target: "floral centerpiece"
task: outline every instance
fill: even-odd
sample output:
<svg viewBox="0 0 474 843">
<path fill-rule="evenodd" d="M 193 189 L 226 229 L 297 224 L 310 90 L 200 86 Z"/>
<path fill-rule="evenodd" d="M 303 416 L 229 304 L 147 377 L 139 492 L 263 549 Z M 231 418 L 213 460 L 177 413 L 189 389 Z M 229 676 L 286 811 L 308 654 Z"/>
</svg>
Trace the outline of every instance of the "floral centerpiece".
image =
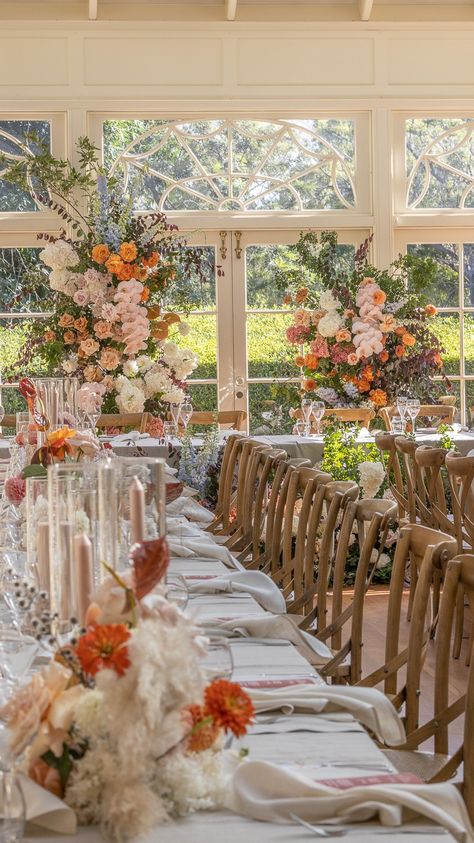
<svg viewBox="0 0 474 843">
<path fill-rule="evenodd" d="M 117 177 L 108 175 L 99 163 L 93 145 L 85 136 L 78 141 L 79 165 L 77 169 L 68 161 L 56 160 L 43 145 L 38 155 L 8 166 L 3 178 L 28 190 L 35 190 L 39 202 L 57 213 L 69 228 L 58 237 L 47 234 L 38 235 L 46 243 L 39 256 L 43 266 L 38 268 L 36 282 L 43 282 L 46 274 L 51 294 L 43 308 L 53 313 L 50 318 L 34 323 L 22 358 L 16 367 L 23 372 L 33 358 L 39 359 L 49 373 L 61 372 L 104 387 L 104 412 L 160 412 L 168 402 L 180 402 L 184 396 L 184 381 L 197 365 L 196 355 L 189 349 L 180 349 L 170 338 L 189 333 L 189 328 L 177 313 L 166 309 L 165 298 L 180 272 L 188 278 L 193 272 L 203 279 L 201 250 L 188 248 L 174 226 L 168 224 L 164 215 L 157 213 L 137 215 L 133 211 L 133 196 L 126 196 Z M 183 312 L 187 309 L 186 295 L 179 292 L 179 285 L 173 300 Z"/>
<path fill-rule="evenodd" d="M 79 824 L 98 824 L 106 836 L 117 841 L 146 834 L 154 825 L 174 816 L 222 806 L 228 782 L 221 738 L 227 731 L 238 737 L 244 735 L 254 713 L 250 698 L 238 684 L 219 678 L 206 686 L 199 662 L 207 647 L 200 629 L 173 604 L 167 601 L 164 580 L 168 562 L 166 540 L 159 539 L 136 546 L 132 552 L 133 570 L 121 579 L 114 573 L 102 585 L 88 611 L 87 626 L 70 645 L 59 649 L 55 660 L 33 678 L 30 685 L 21 690 L 21 706 L 12 705 L 9 721 L 13 743 L 21 743 L 22 730 L 32 727 L 23 715 L 28 706 L 28 694 L 39 710 L 39 730 L 29 750 L 27 768 L 31 777 L 60 797 L 75 811 Z"/>
<path fill-rule="evenodd" d="M 320 399 L 330 406 L 352 406 L 365 405 L 377 408 L 393 403 L 399 390 L 409 388 L 416 397 L 432 402 L 436 387 L 430 379 L 432 375 L 443 375 L 442 346 L 429 326 L 429 320 L 436 315 L 436 308 L 428 302 L 424 291 L 431 283 L 436 267 L 434 262 L 407 255 L 394 262 L 388 270 L 379 270 L 367 262 L 369 240 L 356 251 L 354 270 L 343 265 L 338 255 L 336 232 L 323 232 L 319 238 L 313 231 L 301 235 L 297 245 L 298 265 L 289 271 L 281 270 L 277 280 L 285 290 L 285 304 L 296 304 L 292 325 L 287 330 L 287 339 L 298 350 L 294 362 L 300 367 L 303 392 Z"/>
</svg>

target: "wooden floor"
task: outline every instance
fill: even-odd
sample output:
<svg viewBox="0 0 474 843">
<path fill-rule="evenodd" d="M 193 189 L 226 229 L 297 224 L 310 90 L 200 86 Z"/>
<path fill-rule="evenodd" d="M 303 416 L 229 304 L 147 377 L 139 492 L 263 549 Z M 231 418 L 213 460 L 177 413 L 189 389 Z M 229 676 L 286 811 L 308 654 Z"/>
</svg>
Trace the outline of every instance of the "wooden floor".
<svg viewBox="0 0 474 843">
<path fill-rule="evenodd" d="M 376 587 L 367 592 L 364 613 L 364 622 L 363 673 L 367 674 L 384 663 L 384 641 L 388 600 L 388 592 L 386 587 Z M 450 702 L 465 692 L 468 669 L 465 662 L 471 618 L 466 609 L 464 639 L 460 660 L 452 659 L 450 665 Z M 421 689 L 420 711 L 421 715 L 420 724 L 432 718 L 432 706 L 434 682 L 434 669 L 435 661 L 434 657 L 436 642 L 431 640 L 425 664 Z M 463 723 L 461 718 L 450 727 L 450 751 L 454 751 L 462 743 L 463 731 Z M 402 643 L 406 645 L 408 638 L 409 624 L 406 620 L 406 613 L 407 595 L 402 616 Z M 431 748 L 428 742 L 422 748 L 427 750 Z M 349 591 L 346 597 L 351 597 Z"/>
</svg>

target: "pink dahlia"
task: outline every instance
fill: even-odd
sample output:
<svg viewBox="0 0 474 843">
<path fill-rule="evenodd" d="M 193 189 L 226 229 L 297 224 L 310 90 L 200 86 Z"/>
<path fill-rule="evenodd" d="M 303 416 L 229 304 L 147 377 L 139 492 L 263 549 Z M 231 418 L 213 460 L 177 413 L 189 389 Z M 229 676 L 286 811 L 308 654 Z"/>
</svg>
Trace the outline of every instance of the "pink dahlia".
<svg viewBox="0 0 474 843">
<path fill-rule="evenodd" d="M 26 480 L 20 475 L 16 475 L 7 479 L 4 484 L 5 494 L 9 502 L 17 506 L 21 504 L 26 494 Z"/>
<path fill-rule="evenodd" d="M 306 341 L 310 334 L 310 329 L 302 326 L 290 326 L 286 332 L 286 336 L 289 342 L 293 344 L 298 344 Z"/>
<path fill-rule="evenodd" d="M 325 358 L 329 357 L 329 347 L 326 339 L 320 335 L 318 333 L 315 338 L 312 342 L 310 346 L 310 351 L 320 358 Z"/>
</svg>

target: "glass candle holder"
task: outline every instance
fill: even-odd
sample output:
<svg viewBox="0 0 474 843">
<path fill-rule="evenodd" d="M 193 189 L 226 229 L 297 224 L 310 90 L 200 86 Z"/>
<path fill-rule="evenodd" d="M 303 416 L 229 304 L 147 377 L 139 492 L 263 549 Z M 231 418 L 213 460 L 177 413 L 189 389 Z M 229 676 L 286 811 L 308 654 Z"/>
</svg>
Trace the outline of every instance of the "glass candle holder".
<svg viewBox="0 0 474 843">
<path fill-rule="evenodd" d="M 137 457 L 118 457 L 111 463 L 117 478 L 118 508 L 118 517 L 120 532 L 120 567 L 127 566 L 130 548 L 135 542 L 166 536 L 166 498 L 165 461 L 159 458 Z"/>
<path fill-rule="evenodd" d="M 26 538 L 27 560 L 27 570 L 37 581 L 40 589 L 49 591 L 50 568 L 49 563 L 48 483 L 47 478 L 29 477 L 26 481 Z"/>
</svg>

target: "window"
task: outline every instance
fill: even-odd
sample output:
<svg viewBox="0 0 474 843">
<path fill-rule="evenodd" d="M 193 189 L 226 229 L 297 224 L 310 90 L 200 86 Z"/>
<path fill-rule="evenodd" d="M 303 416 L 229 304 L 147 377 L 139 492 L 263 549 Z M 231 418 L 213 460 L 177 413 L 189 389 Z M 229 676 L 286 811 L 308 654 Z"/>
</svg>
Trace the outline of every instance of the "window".
<svg viewBox="0 0 474 843">
<path fill-rule="evenodd" d="M 414 117 L 406 120 L 405 139 L 407 185 L 406 190 L 406 207 L 411 210 L 417 209 L 474 208 L 474 119 L 452 118 L 422 118 Z"/>
<path fill-rule="evenodd" d="M 11 162 L 24 159 L 35 154 L 38 147 L 37 141 L 51 145 L 51 122 L 47 120 L 38 120 L 16 119 L 4 120 L 0 119 L 0 152 Z M 28 193 L 2 179 L 2 172 L 0 168 L 0 212 L 29 212 L 42 210 L 42 206 L 38 199 L 38 195 L 41 191 L 41 184 L 31 184 L 32 190 Z"/>
</svg>

